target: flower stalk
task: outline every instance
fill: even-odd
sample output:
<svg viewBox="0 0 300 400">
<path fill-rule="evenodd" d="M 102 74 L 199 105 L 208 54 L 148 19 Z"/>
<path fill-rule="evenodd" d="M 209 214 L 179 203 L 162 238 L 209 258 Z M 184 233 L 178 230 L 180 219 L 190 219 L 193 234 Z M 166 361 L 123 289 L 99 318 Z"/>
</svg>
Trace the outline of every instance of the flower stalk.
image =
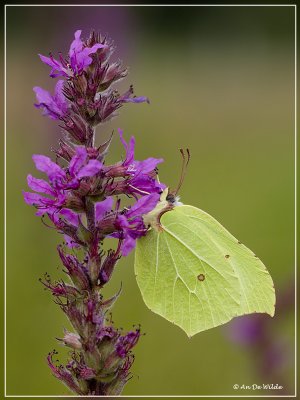
<svg viewBox="0 0 300 400">
<path fill-rule="evenodd" d="M 116 265 L 122 256 L 127 256 L 133 249 L 138 238 L 146 234 L 148 228 L 144 223 L 143 216 L 155 208 L 165 186 L 156 179 L 157 167 L 163 160 L 152 158 L 140 161 L 135 160 L 134 153 L 135 140 L 132 136 L 127 144 L 120 129 L 120 138 L 125 150 L 125 159 L 112 165 L 106 165 L 105 159 L 111 145 L 112 137 L 96 146 L 96 127 L 112 118 L 125 103 L 137 103 L 150 102 L 146 97 L 134 97 L 132 86 L 122 95 L 112 86 L 127 75 L 127 69 L 119 62 L 109 61 L 114 49 L 110 40 L 94 32 L 84 42 L 81 38 L 81 31 L 77 30 L 67 57 L 40 56 L 41 61 L 51 67 L 50 77 L 58 78 L 53 95 L 38 86 L 34 88 L 37 100 L 36 107 L 42 110 L 44 115 L 58 121 L 62 131 L 62 137 L 55 152 L 56 160 L 43 155 L 34 155 L 33 160 L 37 169 L 47 176 L 46 180 L 28 175 L 27 182 L 32 192 L 23 192 L 26 203 L 37 208 L 36 215 L 42 217 L 45 225 L 54 227 L 58 233 L 64 235 L 64 241 L 56 248 L 68 280 L 62 279 L 54 283 L 47 273 L 41 281 L 52 294 L 55 302 L 66 315 L 74 331 L 65 330 L 62 338 L 58 338 L 59 342 L 70 349 L 67 365 L 59 365 L 56 360 L 57 354 L 55 350 L 48 354 L 47 361 L 54 376 L 61 381 L 76 395 L 119 395 L 131 376 L 130 371 L 134 358 L 132 351 L 141 336 L 140 327 L 126 333 L 115 327 L 111 318 L 110 310 L 120 295 L 120 291 L 111 298 L 105 299 L 102 294 L 102 289 L 110 280 Z M 116 239 L 116 246 L 106 252 L 102 244 L 108 236 Z M 123 195 L 134 199 L 131 207 L 122 206 Z"/>
</svg>

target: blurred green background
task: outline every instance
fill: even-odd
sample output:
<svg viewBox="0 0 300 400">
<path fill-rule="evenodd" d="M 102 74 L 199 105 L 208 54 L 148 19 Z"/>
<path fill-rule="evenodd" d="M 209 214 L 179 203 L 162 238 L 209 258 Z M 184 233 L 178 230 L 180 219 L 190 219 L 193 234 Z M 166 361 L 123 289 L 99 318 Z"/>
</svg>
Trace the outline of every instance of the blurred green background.
<svg viewBox="0 0 300 400">
<path fill-rule="evenodd" d="M 46 271 L 54 278 L 62 276 L 55 248 L 61 238 L 52 230 L 46 229 L 30 207 L 23 202 L 21 191 L 26 188 L 26 175 L 35 172 L 31 158 L 32 153 L 49 154 L 60 136 L 58 124 L 45 118 L 33 107 L 34 99 L 32 88 L 35 84 L 51 90 L 55 82 L 48 76 L 49 69 L 40 62 L 37 53 L 67 51 L 76 29 L 83 29 L 85 37 L 93 28 L 109 35 L 117 46 L 115 57 L 120 57 L 130 68 L 129 77 L 120 86 L 125 89 L 133 82 L 137 95 L 147 95 L 152 103 L 123 107 L 118 118 L 98 129 L 98 138 L 107 137 L 113 129 L 123 128 L 127 138 L 133 133 L 137 140 L 136 157 L 140 159 L 152 156 L 166 159 L 160 168 L 160 179 L 172 187 L 176 185 L 180 171 L 179 147 L 190 147 L 192 156 L 187 175 L 181 191 L 181 201 L 203 209 L 211 214 L 261 258 L 269 269 L 278 294 L 293 280 L 294 256 L 294 7 L 113 7 L 7 7 L 7 14 L 7 334 L 7 393 L 11 395 L 55 395 L 68 394 L 67 389 L 52 376 L 44 358 L 50 349 L 58 348 L 62 361 L 66 352 L 55 340 L 68 325 L 63 314 L 53 302 L 49 293 L 44 292 L 38 280 Z M 124 394 L 191 394 L 250 394 L 254 392 L 233 392 L 233 384 L 285 383 L 285 394 L 293 394 L 294 319 L 292 306 L 280 311 L 270 323 L 270 339 L 286 342 L 286 360 L 269 382 L 265 382 L 257 367 L 262 355 L 229 339 L 226 328 L 220 327 L 197 335 L 189 340 L 181 330 L 149 311 L 143 303 L 133 273 L 133 254 L 119 263 L 107 293 L 112 293 L 123 284 L 123 292 L 113 312 L 115 324 L 129 330 L 133 323 L 141 323 L 145 335 L 135 350 L 134 376 L 125 389 Z M 116 135 L 109 157 L 111 161 L 119 160 L 123 152 Z"/>
</svg>

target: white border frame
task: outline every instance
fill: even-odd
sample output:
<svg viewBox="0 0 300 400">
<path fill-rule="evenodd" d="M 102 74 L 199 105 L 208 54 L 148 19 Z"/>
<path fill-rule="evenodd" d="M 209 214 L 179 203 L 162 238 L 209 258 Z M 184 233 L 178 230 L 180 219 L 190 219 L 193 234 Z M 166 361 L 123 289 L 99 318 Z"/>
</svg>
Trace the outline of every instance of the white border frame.
<svg viewBox="0 0 300 400">
<path fill-rule="evenodd" d="M 128 4 L 5 4 L 4 9 L 4 103 L 4 397 L 7 398 L 93 398 L 101 397 L 114 398 L 118 397 L 123 398 L 275 398 L 279 397 L 292 398 L 297 398 L 297 5 L 295 4 L 185 4 Z M 7 147 L 6 134 L 7 123 L 6 116 L 7 111 L 6 104 L 6 79 L 7 75 L 6 70 L 6 8 L 9 7 L 106 7 L 110 7 L 293 7 L 295 12 L 295 54 L 294 52 L 295 59 L 294 76 L 295 80 L 294 93 L 295 98 L 294 109 L 294 143 L 295 147 L 294 154 L 294 171 L 295 175 L 294 184 L 294 208 L 295 218 L 294 233 L 295 239 L 294 243 L 295 271 L 295 395 L 198 395 L 123 395 L 115 396 L 111 395 L 105 396 L 48 395 L 8 395 L 6 391 L 7 387 L 6 376 L 6 260 L 6 222 L 7 224 L 6 213 L 7 208 L 6 199 L 6 145 Z"/>
</svg>

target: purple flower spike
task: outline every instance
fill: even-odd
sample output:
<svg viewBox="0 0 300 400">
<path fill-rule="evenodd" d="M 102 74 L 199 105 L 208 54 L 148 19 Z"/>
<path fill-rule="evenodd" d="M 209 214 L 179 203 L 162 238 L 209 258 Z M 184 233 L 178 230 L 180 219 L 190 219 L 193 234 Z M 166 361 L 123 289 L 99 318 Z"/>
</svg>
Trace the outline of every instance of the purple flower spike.
<svg viewBox="0 0 300 400">
<path fill-rule="evenodd" d="M 47 361 L 54 376 L 61 381 L 75 394 L 82 396 L 118 396 L 132 376 L 129 371 L 134 361 L 132 350 L 141 336 L 139 327 L 127 333 L 113 326 L 110 310 L 119 297 L 121 290 L 106 299 L 103 289 L 111 279 L 121 257 L 126 256 L 135 248 L 136 241 L 148 232 L 148 227 L 144 223 L 144 216 L 156 207 L 165 186 L 157 180 L 157 166 L 163 159 L 149 158 L 141 161 L 135 160 L 135 139 L 132 135 L 127 144 L 120 129 L 120 138 L 125 150 L 125 159 L 108 166 L 105 160 L 112 141 L 112 137 L 96 146 L 96 127 L 116 116 L 119 109 L 126 103 L 150 103 L 146 96 L 135 97 L 132 85 L 124 94 L 112 86 L 125 77 L 128 71 L 120 62 L 110 61 L 115 48 L 111 40 L 93 31 L 85 41 L 81 39 L 81 29 L 76 31 L 66 58 L 59 53 L 58 57 L 39 55 L 42 62 L 51 68 L 50 74 L 51 78 L 62 77 L 58 80 L 53 94 L 39 87 L 33 87 L 37 100 L 35 106 L 51 119 L 58 120 L 62 135 L 58 148 L 54 149 L 55 161 L 44 155 L 34 154 L 33 160 L 38 171 L 46 175 L 43 179 L 28 175 L 28 186 L 34 192 L 23 192 L 25 202 L 37 208 L 36 215 L 41 216 L 44 225 L 49 226 L 62 236 L 62 240 L 57 249 L 64 273 L 68 279 L 68 283 L 63 279 L 52 281 L 48 272 L 40 281 L 53 297 L 54 301 L 68 318 L 74 332 L 65 331 L 63 337 L 56 339 L 69 348 L 68 361 L 62 366 L 56 358 L 56 350 L 48 354 Z M 131 207 L 122 203 L 125 196 L 134 201 Z M 116 242 L 110 249 L 111 241 Z"/>
<path fill-rule="evenodd" d="M 34 105 L 38 108 L 41 108 L 43 111 L 43 115 L 48 116 L 52 119 L 56 120 L 61 119 L 67 115 L 68 111 L 69 104 L 67 100 L 63 94 L 63 86 L 64 82 L 61 80 L 59 80 L 56 85 L 55 90 L 54 97 L 47 91 L 39 87 L 34 87 L 33 89 L 36 94 L 37 102 L 39 102 Z"/>
</svg>

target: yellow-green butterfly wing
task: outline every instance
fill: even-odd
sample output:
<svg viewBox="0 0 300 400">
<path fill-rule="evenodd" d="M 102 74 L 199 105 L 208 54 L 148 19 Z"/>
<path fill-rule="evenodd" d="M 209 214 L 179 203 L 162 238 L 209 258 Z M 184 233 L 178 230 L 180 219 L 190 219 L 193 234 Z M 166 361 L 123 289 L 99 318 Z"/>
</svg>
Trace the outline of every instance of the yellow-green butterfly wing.
<svg viewBox="0 0 300 400">
<path fill-rule="evenodd" d="M 230 321 L 234 317 L 252 313 L 266 313 L 273 316 L 275 307 L 275 293 L 272 279 L 263 263 L 245 246 L 234 237 L 219 223 L 215 219 L 205 212 L 192 206 L 182 205 L 163 215 L 160 222 L 163 229 L 151 229 L 146 236 L 138 239 L 135 256 L 135 271 L 139 287 L 146 305 L 153 311 L 182 328 L 189 336 Z"/>
</svg>

